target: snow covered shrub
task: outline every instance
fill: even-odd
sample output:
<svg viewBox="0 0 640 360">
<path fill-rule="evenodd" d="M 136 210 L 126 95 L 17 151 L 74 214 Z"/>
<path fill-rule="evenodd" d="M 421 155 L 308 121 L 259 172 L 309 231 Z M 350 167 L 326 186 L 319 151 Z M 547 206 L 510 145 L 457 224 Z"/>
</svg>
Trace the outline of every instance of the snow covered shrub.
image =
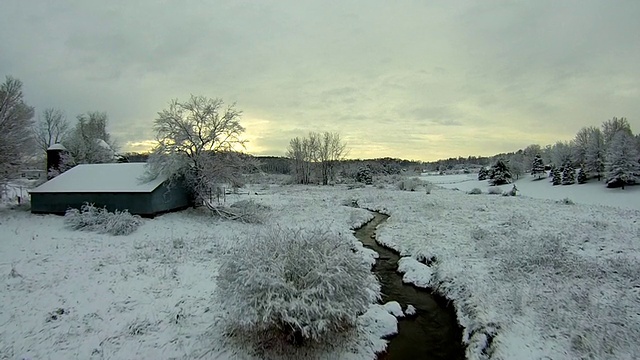
<svg viewBox="0 0 640 360">
<path fill-rule="evenodd" d="M 357 208 L 361 207 L 359 205 L 359 201 L 357 198 L 353 197 L 351 198 L 349 198 L 342 201 L 342 205 L 344 206 Z"/>
<path fill-rule="evenodd" d="M 502 189 L 501 189 L 497 187 L 490 187 L 488 190 L 488 194 L 493 195 L 501 195 L 503 193 Z"/>
<path fill-rule="evenodd" d="M 558 200 L 557 203 L 567 205 L 573 205 L 575 204 L 571 199 L 567 198 L 563 198 L 562 200 Z"/>
<path fill-rule="evenodd" d="M 475 195 L 482 194 L 482 190 L 478 188 L 474 188 L 468 192 L 468 194 Z"/>
<path fill-rule="evenodd" d="M 300 344 L 306 340 L 320 342 L 328 336 L 350 329 L 355 325 L 357 316 L 364 313 L 370 305 L 380 298 L 380 286 L 362 255 L 354 251 L 353 239 L 317 227 L 310 229 L 290 229 L 278 227 L 272 227 L 258 234 L 239 238 L 224 259 L 218 272 L 216 298 L 224 312 L 223 317 L 228 333 L 242 341 L 276 342 L 284 340 L 290 343 Z"/>
<path fill-rule="evenodd" d="M 93 231 L 101 233 L 107 233 L 113 235 L 127 235 L 133 232 L 143 223 L 139 216 L 130 214 L 128 211 L 119 211 L 117 210 L 113 213 L 108 212 L 105 208 L 96 208 L 93 204 L 85 203 L 80 210 L 76 209 L 69 209 L 65 214 L 64 224 L 71 229 L 78 230 Z"/>
<path fill-rule="evenodd" d="M 208 205 L 208 207 L 211 211 L 213 215 L 226 220 L 233 220 L 245 223 L 260 224 L 265 222 L 268 218 L 269 213 L 271 209 L 269 206 L 259 204 L 252 200 L 241 200 L 229 206 L 221 206 Z"/>
<path fill-rule="evenodd" d="M 515 184 L 514 184 L 511 190 L 503 192 L 503 196 L 516 196 L 518 190 Z"/>
<path fill-rule="evenodd" d="M 142 220 L 139 216 L 130 214 L 128 211 L 119 211 L 117 210 L 113 213 L 107 213 L 106 222 L 102 226 L 102 232 L 107 233 L 113 235 L 127 235 L 132 233 L 142 224 Z"/>
<path fill-rule="evenodd" d="M 408 191 L 415 191 L 421 184 L 422 186 L 422 182 L 420 179 L 416 178 L 405 178 L 396 184 L 399 190 Z"/>
<path fill-rule="evenodd" d="M 231 205 L 230 208 L 232 210 L 239 216 L 242 221 L 249 223 L 263 223 L 266 219 L 271 208 L 269 206 L 257 203 L 252 200 L 241 200 Z"/>
<path fill-rule="evenodd" d="M 431 194 L 431 192 L 434 188 L 436 186 L 432 183 L 428 181 L 424 182 L 424 184 L 426 192 L 426 194 Z"/>
</svg>

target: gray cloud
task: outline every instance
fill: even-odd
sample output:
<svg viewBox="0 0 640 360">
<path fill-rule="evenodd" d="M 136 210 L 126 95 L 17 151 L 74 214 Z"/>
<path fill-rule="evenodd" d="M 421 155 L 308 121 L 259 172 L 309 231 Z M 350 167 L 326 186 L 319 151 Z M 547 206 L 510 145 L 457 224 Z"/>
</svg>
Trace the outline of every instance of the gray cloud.
<svg viewBox="0 0 640 360">
<path fill-rule="evenodd" d="M 52 106 L 64 109 L 70 118 L 89 110 L 108 111 L 112 132 L 123 146 L 140 151 L 153 138 L 152 123 L 156 115 L 173 98 L 187 98 L 191 93 L 222 98 L 244 110 L 251 152 L 282 155 L 290 138 L 311 131 L 339 131 L 349 142 L 354 157 L 389 156 L 424 159 L 514 150 L 535 142 L 544 144 L 571 137 L 583 125 L 596 125 L 613 116 L 627 116 L 636 132 L 640 131 L 639 77 L 640 44 L 637 40 L 640 2 L 630 0 L 611 3 L 603 0 L 512 2 L 494 0 L 478 2 L 416 1 L 393 3 L 380 0 L 343 2 L 285 0 L 276 2 L 228 1 L 210 2 L 190 0 L 179 4 L 167 1 L 31 1 L 7 0 L 0 5 L 1 40 L 0 69 L 24 81 L 26 99 L 40 110 Z"/>
</svg>

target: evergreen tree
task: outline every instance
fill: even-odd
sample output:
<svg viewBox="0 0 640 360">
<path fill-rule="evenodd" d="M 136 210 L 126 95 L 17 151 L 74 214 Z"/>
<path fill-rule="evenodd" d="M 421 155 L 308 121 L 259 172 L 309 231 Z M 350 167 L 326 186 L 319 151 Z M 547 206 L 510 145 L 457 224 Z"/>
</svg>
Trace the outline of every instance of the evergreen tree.
<svg viewBox="0 0 640 360">
<path fill-rule="evenodd" d="M 535 158 L 534 156 L 531 172 L 531 175 L 538 176 L 538 178 L 541 178 L 541 174 L 545 174 L 545 169 L 543 161 L 540 155 L 536 154 Z"/>
<path fill-rule="evenodd" d="M 587 182 L 587 178 L 586 174 L 584 170 L 584 166 L 582 166 L 579 171 L 578 174 L 577 180 L 578 184 L 583 184 Z"/>
<path fill-rule="evenodd" d="M 562 174 L 559 168 L 554 166 L 552 169 L 551 173 L 552 179 L 552 183 L 555 187 L 555 185 L 560 185 L 562 182 Z"/>
<path fill-rule="evenodd" d="M 361 167 L 358 171 L 356 175 L 356 181 L 359 182 L 363 183 L 367 185 L 372 185 L 373 182 L 370 168 L 365 166 L 366 167 Z"/>
<path fill-rule="evenodd" d="M 491 175 L 490 180 L 491 185 L 498 185 L 507 184 L 512 182 L 512 176 L 510 170 L 506 164 L 500 159 L 491 167 L 490 174 Z"/>
<path fill-rule="evenodd" d="M 610 143 L 606 158 L 607 186 L 612 187 L 623 186 L 627 184 L 635 184 L 640 171 L 640 167 L 638 161 L 638 152 L 636 148 L 635 140 L 632 135 L 625 131 L 619 131 L 613 137 Z"/>
<path fill-rule="evenodd" d="M 479 181 L 483 181 L 487 179 L 489 176 L 488 170 L 484 167 L 483 167 L 479 170 L 478 175 L 478 179 Z"/>
<path fill-rule="evenodd" d="M 570 185 L 575 183 L 575 170 L 571 163 L 569 161 L 565 163 L 564 168 L 562 174 L 562 185 Z"/>
</svg>

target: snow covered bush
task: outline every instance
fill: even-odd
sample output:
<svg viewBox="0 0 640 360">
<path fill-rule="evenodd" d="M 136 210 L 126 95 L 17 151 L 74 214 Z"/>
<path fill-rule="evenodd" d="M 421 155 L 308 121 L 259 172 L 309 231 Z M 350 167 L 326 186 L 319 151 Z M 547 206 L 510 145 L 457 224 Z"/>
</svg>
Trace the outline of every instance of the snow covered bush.
<svg viewBox="0 0 640 360">
<path fill-rule="evenodd" d="M 426 181 L 424 182 L 423 182 L 426 193 L 427 194 L 431 194 L 431 192 L 435 187 L 435 186 L 432 182 Z"/>
<path fill-rule="evenodd" d="M 258 203 L 253 200 L 241 200 L 229 206 L 216 206 L 209 204 L 207 206 L 212 212 L 214 216 L 227 220 L 233 220 L 243 222 L 243 223 L 258 224 L 264 223 L 268 219 L 271 207 Z"/>
<path fill-rule="evenodd" d="M 422 185 L 422 181 L 420 179 L 416 178 L 405 178 L 398 182 L 397 186 L 399 190 L 408 191 L 415 191 L 418 187 Z"/>
<path fill-rule="evenodd" d="M 473 195 L 475 195 L 482 194 L 482 190 L 478 188 L 474 188 L 468 192 L 468 194 Z"/>
<path fill-rule="evenodd" d="M 258 234 L 239 238 L 222 261 L 217 278 L 216 300 L 224 311 L 223 317 L 229 335 L 239 337 L 241 341 L 277 342 L 284 341 L 300 345 L 305 341 L 322 342 L 326 337 L 352 328 L 356 323 L 357 316 L 364 313 L 380 296 L 380 286 L 362 255 L 354 250 L 353 239 L 317 227 L 310 229 L 294 229 L 271 227 Z"/>
<path fill-rule="evenodd" d="M 502 189 L 501 189 L 497 187 L 492 187 L 488 189 L 488 194 L 493 195 L 501 195 L 503 193 Z"/>
<path fill-rule="evenodd" d="M 557 201 L 557 203 L 567 205 L 575 205 L 575 204 L 572 200 L 567 197 L 566 197 L 562 199 Z"/>
<path fill-rule="evenodd" d="M 92 231 L 114 235 L 127 235 L 132 233 L 143 223 L 139 216 L 130 214 L 128 211 L 116 211 L 112 213 L 108 212 L 105 208 L 96 208 L 93 204 L 85 203 L 80 210 L 76 209 L 69 209 L 65 214 L 64 222 L 67 227 L 76 230 Z"/>
</svg>

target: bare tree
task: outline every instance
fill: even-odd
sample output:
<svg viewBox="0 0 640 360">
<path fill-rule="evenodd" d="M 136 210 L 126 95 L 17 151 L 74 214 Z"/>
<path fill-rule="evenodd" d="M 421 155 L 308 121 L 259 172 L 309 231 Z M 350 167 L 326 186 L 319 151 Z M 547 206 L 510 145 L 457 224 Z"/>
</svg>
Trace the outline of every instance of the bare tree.
<svg viewBox="0 0 640 360">
<path fill-rule="evenodd" d="M 183 177 L 192 192 L 197 203 L 209 205 L 206 200 L 214 187 L 221 182 L 237 182 L 246 162 L 236 151 L 239 147 L 244 148 L 245 141 L 241 137 L 245 130 L 240 124 L 241 111 L 235 110 L 235 103 L 225 108 L 222 100 L 192 95 L 188 101 L 180 103 L 177 99 L 171 101 L 168 108 L 158 113 L 154 128 L 157 133 L 156 137 L 157 143 L 149 159 L 149 172 L 152 177 L 163 173 L 174 179 Z"/>
<path fill-rule="evenodd" d="M 330 180 L 334 180 L 335 176 L 334 170 L 335 164 L 346 156 L 346 144 L 342 142 L 339 134 L 332 132 L 323 132 L 319 138 L 318 160 L 320 163 L 322 184 L 327 185 Z"/>
<path fill-rule="evenodd" d="M 40 148 L 44 154 L 50 146 L 58 143 L 62 143 L 69 131 L 69 124 L 63 111 L 55 108 L 48 108 L 43 111 L 34 128 L 34 138 L 39 148 Z"/>
<path fill-rule="evenodd" d="M 31 130 L 33 122 L 34 110 L 23 101 L 22 82 L 14 77 L 7 76 L 5 82 L 0 85 L 0 182 L 3 182 L 17 175 L 18 168 L 23 162 L 26 156 L 32 153 L 33 139 L 33 135 Z"/>
<path fill-rule="evenodd" d="M 310 132 L 308 137 L 302 138 L 298 137 L 291 139 L 287 152 L 287 156 L 293 161 L 293 175 L 296 183 L 303 184 L 308 184 L 315 181 L 321 182 L 323 185 L 327 185 L 334 177 L 335 165 L 338 161 L 343 159 L 346 154 L 346 146 L 342 141 L 338 133 L 326 132 L 322 133 Z M 313 176 L 315 172 L 316 177 Z"/>
</svg>

